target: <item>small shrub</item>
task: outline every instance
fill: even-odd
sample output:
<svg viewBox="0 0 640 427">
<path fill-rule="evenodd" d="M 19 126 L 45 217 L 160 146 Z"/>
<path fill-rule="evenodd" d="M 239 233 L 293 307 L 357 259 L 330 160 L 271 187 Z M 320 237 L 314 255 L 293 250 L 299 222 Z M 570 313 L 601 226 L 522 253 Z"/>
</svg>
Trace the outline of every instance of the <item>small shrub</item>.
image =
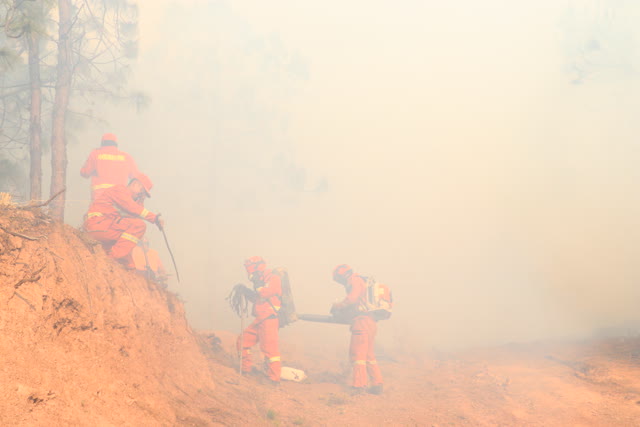
<svg viewBox="0 0 640 427">
<path fill-rule="evenodd" d="M 327 398 L 326 397 L 326 402 L 328 406 L 336 406 L 343 405 L 347 403 L 347 399 L 345 396 L 332 393 L 331 392 Z"/>
<path fill-rule="evenodd" d="M 273 421 L 274 420 L 277 418 L 277 414 L 273 409 L 269 409 L 266 415 L 268 419 Z"/>
</svg>

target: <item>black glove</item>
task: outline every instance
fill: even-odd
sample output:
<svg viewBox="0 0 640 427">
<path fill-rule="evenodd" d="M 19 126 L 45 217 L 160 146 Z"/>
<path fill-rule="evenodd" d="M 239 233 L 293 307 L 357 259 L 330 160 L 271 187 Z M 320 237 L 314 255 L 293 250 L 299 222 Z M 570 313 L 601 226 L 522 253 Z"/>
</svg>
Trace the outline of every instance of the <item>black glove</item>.
<svg viewBox="0 0 640 427">
<path fill-rule="evenodd" d="M 344 311 L 345 309 L 345 307 L 340 303 L 333 303 L 331 307 L 330 312 L 332 315 L 336 315 L 336 314 Z"/>
<path fill-rule="evenodd" d="M 157 214 L 154 222 L 157 227 L 162 231 L 163 229 L 163 223 L 160 218 L 161 217 L 160 214 Z"/>
</svg>

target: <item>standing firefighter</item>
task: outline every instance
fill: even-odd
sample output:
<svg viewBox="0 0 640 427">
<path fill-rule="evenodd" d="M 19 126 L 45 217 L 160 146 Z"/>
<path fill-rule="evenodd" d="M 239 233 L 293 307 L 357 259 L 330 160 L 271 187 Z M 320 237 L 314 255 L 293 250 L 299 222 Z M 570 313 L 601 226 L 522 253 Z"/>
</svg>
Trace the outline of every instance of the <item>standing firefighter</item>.
<svg viewBox="0 0 640 427">
<path fill-rule="evenodd" d="M 86 161 L 80 172 L 83 177 L 87 178 L 91 177 L 91 187 L 92 201 L 97 199 L 99 195 L 104 189 L 112 187 L 117 184 L 126 185 L 130 179 L 139 174 L 136 164 L 132 157 L 127 153 L 119 150 L 117 146 L 117 136 L 111 133 L 107 133 L 102 136 L 101 147 L 93 150 Z"/>
<path fill-rule="evenodd" d="M 243 285 L 240 288 L 246 297 L 254 304 L 252 313 L 255 319 L 241 334 L 237 342 L 237 346 L 242 358 L 242 372 L 250 373 L 252 369 L 251 348 L 259 342 L 260 349 L 265 356 L 267 367 L 267 375 L 271 383 L 275 385 L 279 384 L 281 375 L 281 360 L 278 345 L 278 333 L 279 325 L 278 312 L 281 308 L 282 294 L 281 277 L 266 267 L 264 259 L 259 256 L 253 256 L 245 261 L 244 265 L 250 281 L 253 283 L 254 291 Z"/>
<path fill-rule="evenodd" d="M 350 266 L 343 264 L 336 267 L 333 272 L 333 280 L 344 286 L 347 296 L 343 301 L 333 304 L 331 312 L 334 316 L 345 317 L 352 317 L 351 325 L 350 358 L 353 368 L 352 390 L 354 394 L 363 393 L 371 378 L 371 386 L 368 391 L 373 394 L 381 394 L 383 390 L 383 381 L 380 369 L 377 363 L 374 351 L 374 345 L 377 328 L 377 317 L 374 312 L 369 310 L 368 291 L 371 287 L 367 279 L 354 273 Z"/>
<path fill-rule="evenodd" d="M 142 195 L 149 197 L 152 184 L 150 179 L 145 174 L 138 174 L 127 186 L 118 185 L 105 189 L 91 205 L 84 225 L 90 236 L 102 242 L 108 250 L 109 256 L 121 262 L 128 268 L 135 269 L 135 265 L 131 256 L 132 251 L 146 231 L 146 226 L 143 220 L 153 223 L 162 229 L 163 223 L 159 216 L 145 209 L 136 199 L 140 199 Z"/>
</svg>

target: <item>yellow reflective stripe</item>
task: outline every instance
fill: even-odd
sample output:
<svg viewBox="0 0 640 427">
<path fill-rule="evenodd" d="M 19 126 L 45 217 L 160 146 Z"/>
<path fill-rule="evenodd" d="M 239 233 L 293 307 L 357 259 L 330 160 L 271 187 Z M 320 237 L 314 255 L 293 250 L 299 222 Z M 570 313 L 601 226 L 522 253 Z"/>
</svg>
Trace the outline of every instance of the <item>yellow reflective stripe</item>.
<svg viewBox="0 0 640 427">
<path fill-rule="evenodd" d="M 128 240 L 137 244 L 139 241 L 139 239 L 132 235 L 128 233 L 122 233 L 120 237 L 123 239 Z"/>
<path fill-rule="evenodd" d="M 281 306 L 273 306 L 273 308 L 277 311 L 279 311 L 281 308 Z"/>
<path fill-rule="evenodd" d="M 364 360 L 355 360 L 354 363 L 356 365 L 366 365 L 366 361 Z"/>
<path fill-rule="evenodd" d="M 139 216 L 142 218 L 146 218 L 146 217 L 149 213 L 149 211 L 148 210 L 143 208 L 143 209 Z"/>
<path fill-rule="evenodd" d="M 111 154 L 103 153 L 98 155 L 98 160 L 104 160 L 121 161 L 125 161 L 126 159 L 124 155 L 120 154 Z"/>
<path fill-rule="evenodd" d="M 113 187 L 115 185 L 113 184 L 100 184 L 92 186 L 92 190 L 102 189 L 109 188 Z"/>
<path fill-rule="evenodd" d="M 368 364 L 377 364 L 377 361 L 375 360 L 370 360 L 372 361 L 367 361 Z"/>
<path fill-rule="evenodd" d="M 277 356 L 269 358 L 269 363 L 271 363 L 281 361 L 281 357 L 280 356 Z"/>
<path fill-rule="evenodd" d="M 103 213 L 99 212 L 91 212 L 87 214 L 88 219 L 89 218 L 94 217 L 103 216 Z"/>
</svg>

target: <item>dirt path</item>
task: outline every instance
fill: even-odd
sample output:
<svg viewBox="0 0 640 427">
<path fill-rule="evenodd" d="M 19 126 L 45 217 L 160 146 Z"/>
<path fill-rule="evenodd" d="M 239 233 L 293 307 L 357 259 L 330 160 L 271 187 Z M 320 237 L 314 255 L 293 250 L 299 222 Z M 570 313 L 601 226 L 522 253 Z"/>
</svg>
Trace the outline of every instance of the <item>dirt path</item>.
<svg viewBox="0 0 640 427">
<path fill-rule="evenodd" d="M 378 425 L 427 426 L 602 426 L 606 425 L 636 426 L 640 421 L 640 339 L 634 338 L 576 343 L 540 343 L 435 355 L 420 361 L 412 360 L 380 361 L 387 382 L 384 395 L 349 396 L 341 380 L 342 374 L 339 370 L 313 375 L 308 383 L 283 382 L 280 389 L 270 390 L 250 379 L 243 378 L 238 385 L 229 384 L 229 388 L 237 389 L 237 398 L 252 400 L 259 416 L 263 417 L 264 425 L 293 426 L 323 426 L 340 425 L 355 426 Z M 300 362 L 312 372 L 317 361 L 309 359 Z M 237 375 L 230 369 L 230 376 Z M 327 366 L 324 359 L 320 365 Z"/>
</svg>

